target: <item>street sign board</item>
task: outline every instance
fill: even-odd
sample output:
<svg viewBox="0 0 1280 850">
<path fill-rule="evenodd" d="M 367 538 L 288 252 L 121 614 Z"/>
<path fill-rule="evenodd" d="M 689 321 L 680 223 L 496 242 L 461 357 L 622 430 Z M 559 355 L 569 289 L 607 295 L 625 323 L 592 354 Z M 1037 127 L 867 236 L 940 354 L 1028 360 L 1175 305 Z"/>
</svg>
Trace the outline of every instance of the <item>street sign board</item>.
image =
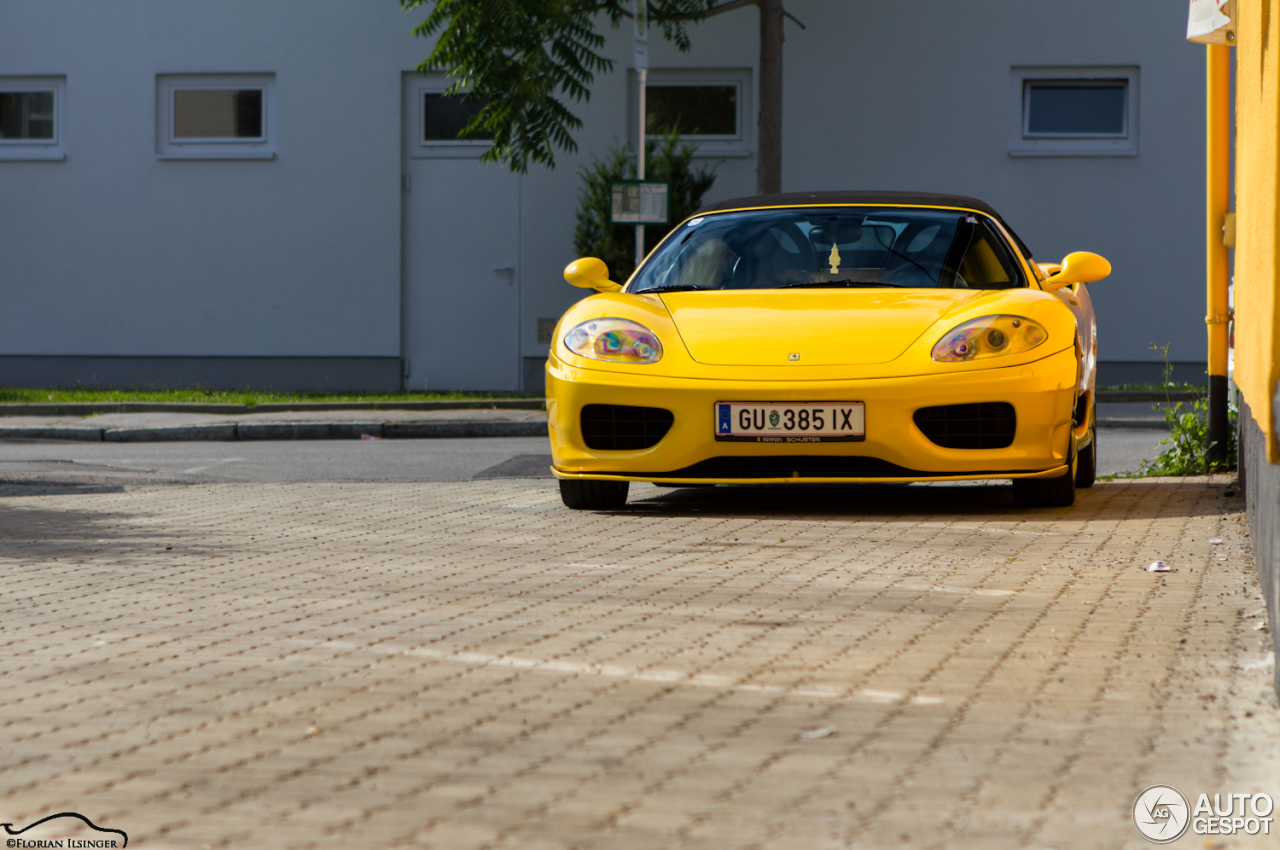
<svg viewBox="0 0 1280 850">
<path fill-rule="evenodd" d="M 611 224 L 667 224 L 669 219 L 669 183 L 665 181 L 645 181 L 631 180 L 611 183 Z"/>
</svg>

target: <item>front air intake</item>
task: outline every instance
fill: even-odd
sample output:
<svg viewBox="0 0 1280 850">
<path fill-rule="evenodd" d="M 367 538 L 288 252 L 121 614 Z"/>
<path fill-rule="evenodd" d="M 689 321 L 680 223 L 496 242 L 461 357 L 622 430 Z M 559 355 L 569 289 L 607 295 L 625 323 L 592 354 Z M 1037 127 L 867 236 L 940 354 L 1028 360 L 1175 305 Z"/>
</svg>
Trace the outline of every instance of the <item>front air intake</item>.
<svg viewBox="0 0 1280 850">
<path fill-rule="evenodd" d="M 954 449 L 996 449 L 1008 447 L 1013 441 L 1016 429 L 1016 415 L 1012 404 L 1001 402 L 980 403 L 939 406 L 923 408 L 916 411 L 913 417 L 916 425 L 927 438 L 939 446 Z"/>
<path fill-rule="evenodd" d="M 581 426 L 584 442 L 588 448 L 596 450 L 639 450 L 654 447 L 667 433 L 675 420 L 673 414 L 668 410 L 657 408 L 617 405 L 591 404 L 583 407 L 581 414 Z"/>
</svg>

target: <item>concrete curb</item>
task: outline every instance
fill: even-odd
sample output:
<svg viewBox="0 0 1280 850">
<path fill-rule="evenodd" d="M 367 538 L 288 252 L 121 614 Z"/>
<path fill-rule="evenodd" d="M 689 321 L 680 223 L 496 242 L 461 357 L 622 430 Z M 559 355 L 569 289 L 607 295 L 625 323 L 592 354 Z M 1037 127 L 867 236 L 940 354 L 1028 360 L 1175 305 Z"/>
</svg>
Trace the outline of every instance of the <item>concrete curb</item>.
<svg viewBox="0 0 1280 850">
<path fill-rule="evenodd" d="M 148 428 L 0 428 L 0 439 L 24 439 L 112 442 L 235 441 L 360 439 L 366 436 L 387 439 L 442 439 L 547 436 L 547 425 L 543 422 L 446 421 L 442 422 L 354 422 L 238 423 Z"/>
<path fill-rule="evenodd" d="M 1166 431 L 1170 430 L 1166 421 L 1162 419 L 1158 420 L 1152 419 L 1100 419 L 1096 420 L 1097 428 L 1102 429 L 1121 429 Z"/>
<path fill-rule="evenodd" d="M 522 422 L 492 422 L 486 421 L 456 422 L 390 422 L 383 424 L 381 437 L 395 439 L 441 439 L 483 437 L 548 436 L 548 427 L 546 421 Z"/>
<path fill-rule="evenodd" d="M 234 439 L 252 441 L 275 440 L 318 440 L 359 439 L 365 435 L 376 437 L 382 437 L 382 422 L 364 422 L 237 423 Z"/>
<path fill-rule="evenodd" d="M 103 428 L 57 427 L 4 428 L 0 427 L 0 439 L 48 439 L 53 440 L 103 442 Z"/>
<path fill-rule="evenodd" d="M 120 428 L 102 429 L 102 440 L 106 442 L 159 442 L 182 441 L 227 441 L 236 439 L 237 424 L 233 423 L 200 425 L 140 428 Z"/>
<path fill-rule="evenodd" d="M 1096 395 L 1096 401 L 1101 404 L 1106 403 L 1130 403 L 1149 402 L 1153 403 L 1174 402 L 1188 402 L 1204 397 L 1204 393 L 1192 391 L 1171 391 L 1167 393 L 1163 391 L 1137 390 L 1097 390 Z"/>
</svg>

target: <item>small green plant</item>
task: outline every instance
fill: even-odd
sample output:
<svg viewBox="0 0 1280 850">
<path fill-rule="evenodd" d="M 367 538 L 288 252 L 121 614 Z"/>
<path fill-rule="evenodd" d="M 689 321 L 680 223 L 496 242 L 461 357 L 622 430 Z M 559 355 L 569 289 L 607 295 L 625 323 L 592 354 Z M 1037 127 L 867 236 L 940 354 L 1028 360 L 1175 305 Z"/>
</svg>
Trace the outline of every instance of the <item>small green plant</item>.
<svg viewBox="0 0 1280 850">
<path fill-rule="evenodd" d="M 1142 460 L 1136 473 L 1122 473 L 1124 477 L 1178 476 L 1207 474 L 1211 470 L 1206 456 L 1211 445 L 1208 439 L 1208 400 L 1202 396 L 1194 400 L 1184 409 L 1184 402 L 1169 403 L 1167 392 L 1177 386 L 1172 380 L 1173 367 L 1168 358 L 1169 345 L 1158 346 L 1152 343 L 1151 348 L 1160 352 L 1164 360 L 1164 377 L 1163 386 L 1166 390 L 1166 405 L 1162 410 L 1171 435 L 1157 445 L 1167 447 L 1153 460 Z M 1224 469 L 1234 469 L 1237 464 L 1236 430 L 1238 411 L 1233 399 L 1228 406 L 1228 441 Z"/>
<path fill-rule="evenodd" d="M 592 256 L 605 261 L 613 281 L 624 282 L 635 269 L 635 226 L 611 224 L 611 183 L 634 178 L 637 172 L 636 156 L 629 148 L 619 145 L 589 167 L 583 167 L 574 241 L 574 247 L 579 257 Z M 677 131 L 671 131 L 662 140 L 646 142 L 646 179 L 669 181 L 669 217 L 666 225 L 645 225 L 645 250 L 655 245 L 677 225 L 701 206 L 703 197 L 715 182 L 715 166 L 691 167 L 697 146 L 680 142 Z"/>
</svg>

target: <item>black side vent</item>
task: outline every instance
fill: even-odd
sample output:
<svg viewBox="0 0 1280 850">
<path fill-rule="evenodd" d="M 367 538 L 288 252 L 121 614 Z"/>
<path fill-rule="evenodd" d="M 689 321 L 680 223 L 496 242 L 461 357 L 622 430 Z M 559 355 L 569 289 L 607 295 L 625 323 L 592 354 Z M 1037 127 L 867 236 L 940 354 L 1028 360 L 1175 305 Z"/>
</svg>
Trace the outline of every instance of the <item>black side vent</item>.
<svg viewBox="0 0 1280 850">
<path fill-rule="evenodd" d="M 990 449 L 1005 448 L 1012 444 L 1016 429 L 1016 415 L 1012 404 L 1001 402 L 980 403 L 929 407 L 917 410 L 912 418 L 926 437 L 939 446 L 956 449 Z"/>
<path fill-rule="evenodd" d="M 1073 414 L 1073 426 L 1077 427 L 1084 422 L 1088 412 L 1089 393 L 1085 392 L 1078 397 Z"/>
<path fill-rule="evenodd" d="M 673 414 L 666 409 L 632 406 L 592 404 L 584 406 L 581 415 L 581 427 L 585 444 L 594 450 L 639 450 L 653 447 L 666 435 L 675 420 Z"/>
</svg>

